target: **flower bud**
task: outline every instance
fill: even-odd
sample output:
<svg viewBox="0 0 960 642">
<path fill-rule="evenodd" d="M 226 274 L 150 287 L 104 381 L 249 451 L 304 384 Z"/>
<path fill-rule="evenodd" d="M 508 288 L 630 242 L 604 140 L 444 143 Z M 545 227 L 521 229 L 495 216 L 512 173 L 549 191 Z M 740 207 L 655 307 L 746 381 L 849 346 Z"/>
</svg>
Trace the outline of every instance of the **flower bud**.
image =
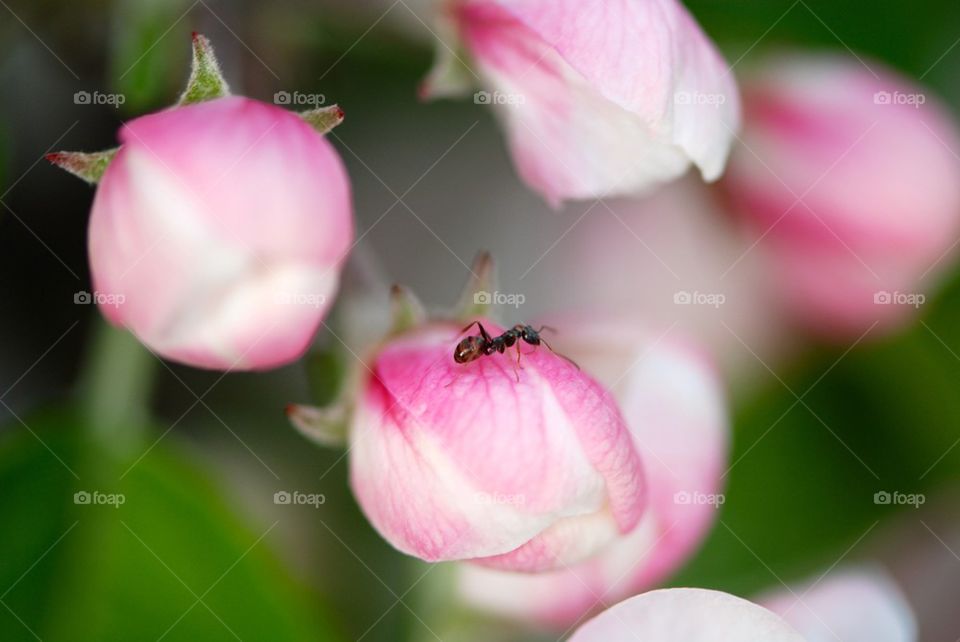
<svg viewBox="0 0 960 642">
<path fill-rule="evenodd" d="M 350 479 L 359 504 L 376 529 L 397 549 L 428 561 L 471 560 L 490 567 L 531 571 L 547 570 L 579 561 L 636 526 L 644 507 L 644 484 L 640 460 L 617 406 L 609 394 L 583 371 L 543 345 L 533 346 L 522 341 L 503 354 L 486 354 L 461 363 L 454 360 L 455 347 L 467 336 L 480 336 L 476 327 L 465 333 L 454 323 L 427 323 L 387 340 L 374 354 L 356 398 L 350 433 Z M 481 318 L 482 325 L 494 338 L 504 331 L 497 324 Z"/>
<path fill-rule="evenodd" d="M 751 602 L 719 591 L 691 588 L 676 588 L 653 591 L 631 598 L 613 606 L 579 628 L 569 642 L 631 642 L 637 640 L 666 642 L 806 642 L 804 638 L 779 617 L 768 610 Z"/>
<path fill-rule="evenodd" d="M 120 132 L 121 147 L 107 167 L 96 192 L 89 226 L 89 251 L 94 288 L 99 292 L 112 294 L 119 305 L 100 305 L 111 322 L 129 328 L 146 346 L 166 358 L 199 367 L 240 370 L 273 368 L 297 359 L 307 347 L 332 302 L 337 289 L 340 266 L 353 238 L 350 189 L 346 172 L 334 148 L 301 117 L 274 106 L 241 97 L 226 97 L 158 112 L 128 122 Z"/>
<path fill-rule="evenodd" d="M 777 591 L 759 599 L 758 603 L 777 614 L 792 625 L 810 642 L 840 639 L 844 642 L 915 642 L 917 638 L 917 623 L 912 609 L 894 579 L 881 569 L 869 566 L 861 566 L 832 571 L 807 584 Z"/>
<path fill-rule="evenodd" d="M 511 573 L 465 565 L 458 566 L 458 584 L 463 599 L 475 608 L 533 622 L 562 631 L 602 607 L 654 586 L 682 564 L 705 536 L 725 498 L 720 492 L 721 476 L 726 461 L 728 430 L 724 399 L 718 375 L 706 358 L 689 346 L 666 337 L 651 336 L 628 324 L 594 321 L 562 324 L 563 332 L 556 337 L 554 344 L 615 393 L 637 449 L 644 462 L 648 488 L 648 507 L 637 529 L 618 538 L 595 556 L 579 564 L 540 574 Z"/>
<path fill-rule="evenodd" d="M 713 45 L 679 1 L 673 0 L 630 2 L 599 0 L 536 0 L 522 3 L 502 0 L 454 0 L 441 20 L 441 30 L 452 34 L 465 51 L 459 56 L 445 43 L 438 50 L 438 61 L 423 90 L 428 95 L 452 95 L 478 83 L 483 88 L 474 95 L 474 102 L 494 106 L 506 130 L 513 159 L 522 178 L 555 206 L 565 199 L 588 199 L 640 192 L 681 175 L 692 165 L 697 165 L 706 180 L 714 180 L 722 173 L 739 121 L 739 102 L 733 76 Z M 472 68 L 465 68 L 464 59 L 470 59 Z"/>
<path fill-rule="evenodd" d="M 839 56 L 796 56 L 773 59 L 746 82 L 744 144 L 734 155 L 724 184 L 738 210 L 755 231 L 773 269 L 779 293 L 791 311 L 812 328 L 840 337 L 855 337 L 877 322 L 889 327 L 911 318 L 924 300 L 928 282 L 948 265 L 948 256 L 960 227 L 960 137 L 954 124 L 932 94 L 876 64 Z"/>
</svg>

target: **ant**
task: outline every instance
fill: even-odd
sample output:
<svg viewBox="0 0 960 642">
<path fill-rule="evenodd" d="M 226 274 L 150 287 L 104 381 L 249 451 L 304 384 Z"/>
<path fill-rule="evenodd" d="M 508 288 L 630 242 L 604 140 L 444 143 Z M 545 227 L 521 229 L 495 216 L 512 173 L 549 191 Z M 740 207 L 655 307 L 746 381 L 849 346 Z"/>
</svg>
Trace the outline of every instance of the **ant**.
<svg viewBox="0 0 960 642">
<path fill-rule="evenodd" d="M 521 356 L 520 345 L 521 341 L 534 346 L 544 345 L 554 353 L 562 357 L 579 369 L 578 365 L 568 358 L 555 352 L 551 346 L 541 337 L 541 333 L 545 330 L 556 332 L 553 328 L 545 325 L 536 330 L 531 325 L 518 324 L 495 337 L 491 336 L 479 321 L 474 321 L 462 330 L 461 334 L 466 332 L 476 325 L 481 334 L 467 337 L 460 341 L 454 352 L 454 362 L 464 364 L 495 353 L 504 354 L 508 348 L 516 346 L 517 358 L 516 368 L 519 369 Z M 519 383 L 519 372 L 515 373 Z"/>
</svg>

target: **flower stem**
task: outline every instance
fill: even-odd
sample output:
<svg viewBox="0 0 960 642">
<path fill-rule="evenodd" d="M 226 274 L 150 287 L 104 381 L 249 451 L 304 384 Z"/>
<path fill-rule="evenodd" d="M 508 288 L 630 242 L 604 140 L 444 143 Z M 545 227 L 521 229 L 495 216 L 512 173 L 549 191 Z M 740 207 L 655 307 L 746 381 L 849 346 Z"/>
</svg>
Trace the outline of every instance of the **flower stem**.
<svg viewBox="0 0 960 642">
<path fill-rule="evenodd" d="M 90 434 L 102 445 L 119 454 L 128 453 L 141 443 L 149 422 L 148 404 L 156 369 L 156 358 L 128 332 L 113 327 L 98 318 L 93 334 L 92 347 L 81 375 L 79 388 L 82 409 Z"/>
</svg>

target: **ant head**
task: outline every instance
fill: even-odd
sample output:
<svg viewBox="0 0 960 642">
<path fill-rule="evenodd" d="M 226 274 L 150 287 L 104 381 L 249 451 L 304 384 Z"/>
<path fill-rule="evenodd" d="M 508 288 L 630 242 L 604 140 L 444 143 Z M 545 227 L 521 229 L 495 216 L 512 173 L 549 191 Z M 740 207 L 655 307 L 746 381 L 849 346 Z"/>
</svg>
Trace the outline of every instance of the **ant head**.
<svg viewBox="0 0 960 642">
<path fill-rule="evenodd" d="M 538 345 L 541 343 L 540 332 L 529 325 L 524 325 L 522 326 L 518 326 L 521 338 L 526 342 L 532 345 Z"/>
<path fill-rule="evenodd" d="M 482 338 L 478 336 L 470 336 L 459 342 L 454 352 L 454 359 L 456 363 L 466 363 L 483 356 L 483 348 L 484 342 Z"/>
</svg>

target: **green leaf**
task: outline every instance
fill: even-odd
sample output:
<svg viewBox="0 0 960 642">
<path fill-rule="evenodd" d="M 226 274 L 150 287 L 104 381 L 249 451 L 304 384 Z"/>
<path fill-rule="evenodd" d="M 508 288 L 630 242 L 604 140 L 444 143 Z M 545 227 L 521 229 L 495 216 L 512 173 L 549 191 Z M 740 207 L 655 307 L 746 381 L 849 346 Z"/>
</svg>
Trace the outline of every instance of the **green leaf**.
<svg viewBox="0 0 960 642">
<path fill-rule="evenodd" d="M 846 560 L 869 556 L 871 536 L 879 535 L 887 518 L 920 519 L 916 508 L 909 505 L 894 506 L 875 501 L 876 493 L 932 494 L 938 486 L 957 482 L 960 452 L 951 448 L 957 437 L 954 427 L 960 424 L 960 399 L 955 395 L 957 368 L 945 368 L 940 358 L 947 353 L 921 326 L 885 343 L 861 347 L 844 356 L 834 352 L 816 356 L 790 375 L 780 375 L 791 389 L 804 398 L 802 402 L 776 380 L 741 407 L 735 417 L 735 437 L 723 508 L 703 550 L 671 584 L 713 586 L 747 596 L 768 587 L 823 571 L 853 546 Z"/>
<path fill-rule="evenodd" d="M 0 530 L 0 588 L 6 608 L 0 610 L 0 639 L 7 640 L 191 640 L 335 640 L 329 629 L 318 620 L 315 600 L 290 577 L 270 549 L 277 533 L 269 523 L 253 528 L 240 519 L 188 455 L 174 446 L 172 434 L 163 439 L 139 462 L 117 459 L 89 443 L 86 430 L 71 412 L 61 412 L 25 419 L 36 437 L 18 426 L 0 442 L 0 512 L 6 526 Z M 75 503 L 75 493 L 89 493 L 90 503 Z"/>
</svg>

